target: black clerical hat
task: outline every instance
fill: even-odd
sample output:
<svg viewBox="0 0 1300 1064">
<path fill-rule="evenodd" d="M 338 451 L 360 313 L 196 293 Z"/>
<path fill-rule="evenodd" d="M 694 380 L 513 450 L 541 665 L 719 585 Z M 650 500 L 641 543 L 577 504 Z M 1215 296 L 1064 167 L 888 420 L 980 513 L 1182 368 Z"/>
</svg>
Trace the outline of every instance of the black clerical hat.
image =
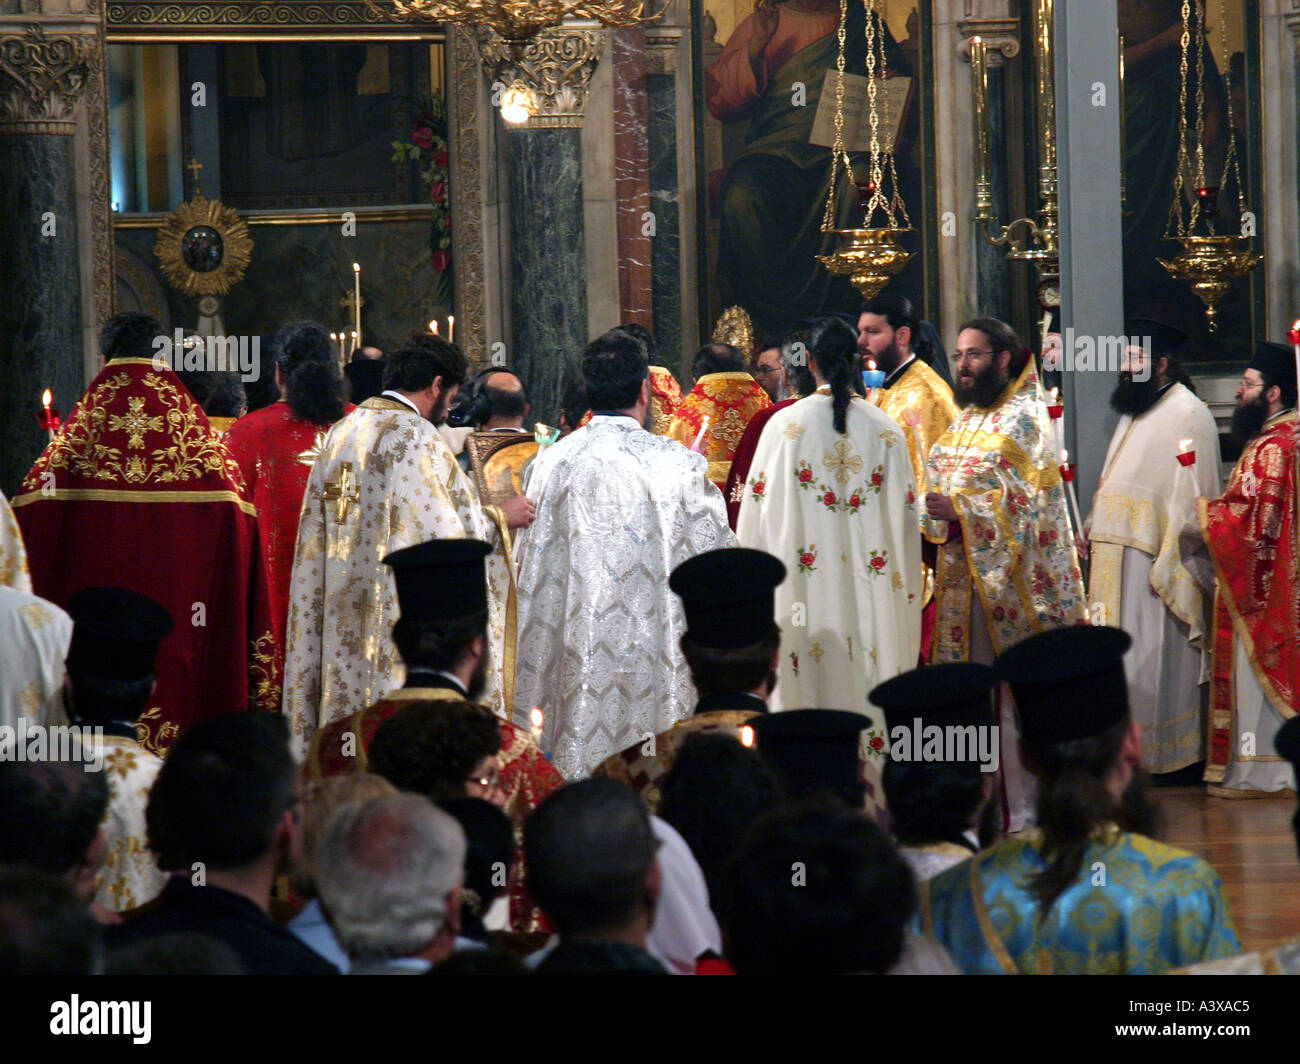
<svg viewBox="0 0 1300 1064">
<path fill-rule="evenodd" d="M 383 558 L 383 562 L 393 568 L 401 617 L 408 622 L 434 622 L 447 621 L 486 613 L 488 606 L 485 559 L 493 550 L 490 544 L 476 539 L 462 538 L 434 540 L 396 551 Z"/>
<path fill-rule="evenodd" d="M 1277 753 L 1300 771 L 1300 716 L 1293 716 L 1282 724 L 1275 736 L 1274 745 Z"/>
<path fill-rule="evenodd" d="M 1255 369 L 1267 378 L 1270 386 L 1277 385 L 1286 390 L 1294 391 L 1296 387 L 1296 367 L 1294 349 L 1284 344 L 1261 340 L 1256 342 L 1255 354 L 1248 368 Z"/>
<path fill-rule="evenodd" d="M 843 796 L 853 804 L 860 804 L 862 795 L 859 751 L 860 733 L 870 725 L 870 720 L 862 714 L 839 710 L 801 709 L 769 714 L 751 719 L 748 723 L 755 733 L 756 747 L 783 783 L 787 798 L 796 800 L 824 790 Z"/>
<path fill-rule="evenodd" d="M 771 635 L 776 626 L 774 616 L 774 590 L 786 577 L 786 568 L 778 559 L 765 551 L 743 548 L 725 548 L 700 554 L 678 565 L 669 576 L 669 588 L 682 599 L 687 621 L 686 635 L 694 642 L 712 648 L 733 649 L 758 643 Z"/>
<path fill-rule="evenodd" d="M 1126 330 L 1129 340 L 1140 344 L 1145 337 L 1150 337 L 1152 355 L 1157 358 L 1165 355 L 1176 356 L 1189 339 L 1188 333 L 1174 325 L 1154 317 L 1140 317 L 1130 320 Z"/>
<path fill-rule="evenodd" d="M 75 623 L 66 661 L 70 669 L 102 679 L 125 681 L 140 680 L 153 675 L 160 643 L 173 630 L 173 620 L 165 608 L 149 597 L 129 590 L 115 587 L 99 587 L 80 590 L 68 600 L 66 610 Z"/>
<path fill-rule="evenodd" d="M 387 363 L 386 359 L 364 358 L 346 365 L 344 371 L 349 383 L 349 397 L 351 402 L 359 404 L 370 398 L 378 396 L 383 392 L 382 378 L 384 369 Z"/>
<path fill-rule="evenodd" d="M 1129 634 L 1115 627 L 1080 625 L 1045 631 L 1024 640 L 1001 654 L 994 665 L 998 678 L 1010 685 L 1021 719 L 1022 735 L 1026 740 L 1049 744 L 1098 735 L 1127 718 L 1129 707 L 1123 656 L 1131 644 Z"/>
<path fill-rule="evenodd" d="M 924 725 L 989 727 L 994 724 L 990 695 L 997 682 L 993 667 L 976 663 L 949 663 L 921 667 L 901 674 L 875 687 L 869 694 L 869 700 L 884 711 L 888 733 L 900 726 L 911 728 L 918 717 Z"/>
</svg>

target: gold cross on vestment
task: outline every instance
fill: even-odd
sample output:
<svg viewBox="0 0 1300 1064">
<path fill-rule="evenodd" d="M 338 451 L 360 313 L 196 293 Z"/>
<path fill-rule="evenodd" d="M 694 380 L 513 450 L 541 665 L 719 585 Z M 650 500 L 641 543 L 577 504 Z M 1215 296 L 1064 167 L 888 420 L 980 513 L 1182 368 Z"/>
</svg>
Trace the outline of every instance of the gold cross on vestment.
<svg viewBox="0 0 1300 1064">
<path fill-rule="evenodd" d="M 842 487 L 848 483 L 851 472 L 855 474 L 861 472 L 864 464 L 860 456 L 850 453 L 851 447 L 847 440 L 839 439 L 834 446 L 833 453 L 824 454 L 824 465 L 833 475 L 837 483 Z"/>
<path fill-rule="evenodd" d="M 351 503 L 359 500 L 356 481 L 352 472 L 352 464 L 346 462 L 341 465 L 337 479 L 326 484 L 323 494 L 324 498 L 335 503 L 338 523 L 345 522 Z"/>
</svg>

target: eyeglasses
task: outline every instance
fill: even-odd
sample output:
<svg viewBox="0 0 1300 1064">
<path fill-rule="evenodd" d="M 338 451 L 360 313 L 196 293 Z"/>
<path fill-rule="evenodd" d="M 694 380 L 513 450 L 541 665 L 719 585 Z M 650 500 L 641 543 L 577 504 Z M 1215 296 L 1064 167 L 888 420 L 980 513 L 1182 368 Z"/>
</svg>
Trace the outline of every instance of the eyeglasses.
<svg viewBox="0 0 1300 1064">
<path fill-rule="evenodd" d="M 754 376 L 763 376 L 772 375 L 778 373 L 781 367 L 768 367 L 759 365 L 754 368 L 753 373 Z"/>
<path fill-rule="evenodd" d="M 1239 388 L 1242 390 L 1251 390 L 1262 389 L 1264 386 L 1263 382 L 1252 382 L 1243 378 L 1239 384 Z"/>
<path fill-rule="evenodd" d="M 489 791 L 495 790 L 500 788 L 501 782 L 499 772 L 491 772 L 484 776 L 466 778 L 463 782 L 476 784 Z"/>
<path fill-rule="evenodd" d="M 973 360 L 987 356 L 991 356 L 995 353 L 991 350 L 969 350 L 967 351 L 957 351 L 954 356 L 955 360 L 959 362 L 966 360 Z"/>
</svg>

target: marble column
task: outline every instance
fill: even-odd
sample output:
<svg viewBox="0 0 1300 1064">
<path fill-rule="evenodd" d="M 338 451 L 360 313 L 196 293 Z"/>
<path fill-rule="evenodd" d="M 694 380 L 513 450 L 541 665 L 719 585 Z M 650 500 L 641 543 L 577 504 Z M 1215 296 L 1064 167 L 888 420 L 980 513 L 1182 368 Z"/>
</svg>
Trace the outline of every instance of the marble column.
<svg viewBox="0 0 1300 1064">
<path fill-rule="evenodd" d="M 531 399 L 534 419 L 549 423 L 556 421 L 567 365 L 573 362 L 587 338 L 586 255 L 584 230 L 580 131 L 572 127 L 511 132 L 507 137 L 507 176 L 510 212 L 511 315 L 513 326 L 512 360 L 521 375 Z"/>
<path fill-rule="evenodd" d="M 647 78 L 646 32 L 642 26 L 613 32 L 611 51 L 614 86 L 614 132 L 620 320 L 653 328 L 652 253 L 658 234 L 658 220 L 652 210 L 651 201 L 646 82 Z"/>
<path fill-rule="evenodd" d="M 674 53 L 661 49 L 651 53 L 652 67 L 647 77 L 650 204 L 656 226 L 651 249 L 651 271 L 653 290 L 653 328 L 660 354 L 660 361 L 682 379 L 687 372 L 687 360 L 695 352 L 686 350 L 683 323 L 682 277 L 683 269 L 682 196 L 679 172 L 677 75 L 663 63 Z"/>
<path fill-rule="evenodd" d="M 37 421 L 43 388 L 53 391 L 53 403 L 65 416 L 81 393 L 83 384 L 82 321 L 75 178 L 75 110 L 87 76 L 91 44 L 88 37 L 48 35 L 41 25 L 33 23 L 23 33 L 0 35 L 0 241 L 5 249 L 0 256 L 0 383 L 0 486 L 12 496 L 48 440 Z"/>
</svg>

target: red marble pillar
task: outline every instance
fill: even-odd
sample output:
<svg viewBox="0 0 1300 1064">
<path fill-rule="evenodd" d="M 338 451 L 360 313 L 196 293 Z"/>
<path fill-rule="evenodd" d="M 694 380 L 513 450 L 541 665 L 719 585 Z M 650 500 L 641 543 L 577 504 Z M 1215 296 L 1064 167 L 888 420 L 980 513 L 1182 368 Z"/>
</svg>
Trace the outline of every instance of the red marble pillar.
<svg viewBox="0 0 1300 1064">
<path fill-rule="evenodd" d="M 622 323 L 637 323 L 653 329 L 653 302 L 651 256 L 656 221 L 651 213 L 648 133 L 646 33 L 643 27 L 615 31 L 611 34 L 614 89 L 614 142 L 620 306 Z"/>
</svg>

